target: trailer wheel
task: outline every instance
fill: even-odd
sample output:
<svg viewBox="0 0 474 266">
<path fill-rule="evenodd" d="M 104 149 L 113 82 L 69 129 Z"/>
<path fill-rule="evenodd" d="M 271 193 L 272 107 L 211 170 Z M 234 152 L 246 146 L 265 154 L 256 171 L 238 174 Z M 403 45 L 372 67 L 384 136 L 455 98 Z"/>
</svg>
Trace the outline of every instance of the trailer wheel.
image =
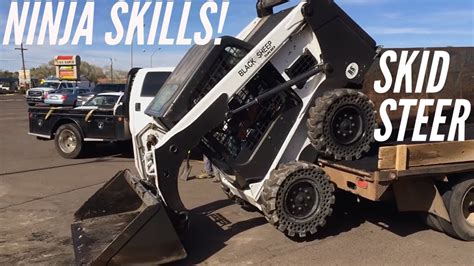
<svg viewBox="0 0 474 266">
<path fill-rule="evenodd" d="M 76 125 L 71 123 L 72 124 L 66 124 L 59 127 L 56 132 L 55 139 L 55 146 L 57 151 L 63 158 L 70 159 L 75 159 L 79 157 L 82 153 L 84 149 L 84 144 L 82 136 L 79 129 Z"/>
<path fill-rule="evenodd" d="M 459 180 L 450 190 L 446 191 L 443 195 L 443 199 L 450 215 L 451 223 L 450 223 L 440 217 L 439 219 L 444 229 L 447 234 L 465 241 L 474 241 L 474 178 L 467 178 Z"/>
<path fill-rule="evenodd" d="M 315 105 L 309 110 L 309 117 L 307 121 L 308 132 L 308 136 L 312 144 L 320 155 L 338 160 L 348 160 L 359 159 L 365 153 L 369 151 L 374 140 L 374 131 L 376 127 L 376 113 L 374 104 L 364 93 L 351 89 L 337 89 L 328 92 L 315 100 Z"/>
<path fill-rule="evenodd" d="M 290 237 L 295 237 L 303 238 L 309 235 L 313 235 L 317 232 L 318 228 L 325 225 L 327 217 L 332 214 L 332 206 L 335 201 L 334 190 L 334 185 L 329 181 L 329 177 L 317 166 L 309 163 L 301 162 L 292 162 L 281 166 L 272 172 L 270 178 L 264 182 L 262 210 L 267 220 L 279 230 Z"/>
</svg>

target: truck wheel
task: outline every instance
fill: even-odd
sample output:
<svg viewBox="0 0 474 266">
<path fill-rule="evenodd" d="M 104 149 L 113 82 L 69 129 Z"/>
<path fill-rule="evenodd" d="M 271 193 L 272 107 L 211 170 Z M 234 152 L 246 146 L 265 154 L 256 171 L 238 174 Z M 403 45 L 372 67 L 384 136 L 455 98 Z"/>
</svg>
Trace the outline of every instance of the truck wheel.
<svg viewBox="0 0 474 266">
<path fill-rule="evenodd" d="M 440 217 L 439 219 L 444 229 L 447 234 L 465 241 L 474 241 L 474 178 L 466 178 L 459 181 L 453 186 L 451 190 L 446 191 L 443 195 L 443 199 L 450 215 L 451 223 L 450 223 Z"/>
<path fill-rule="evenodd" d="M 315 148 L 322 156 L 339 160 L 348 160 L 359 159 L 362 155 L 370 150 L 370 146 L 374 141 L 374 133 L 376 126 L 376 113 L 374 104 L 364 93 L 351 89 L 337 89 L 328 92 L 315 100 L 315 106 L 310 109 L 307 122 L 308 132 L 308 136 L 312 144 Z"/>
<path fill-rule="evenodd" d="M 55 139 L 55 146 L 57 151 L 63 158 L 70 159 L 75 159 L 79 157 L 83 151 L 84 146 L 83 139 L 78 127 L 74 124 L 66 124 L 61 126 L 60 126 L 56 132 Z"/>
<path fill-rule="evenodd" d="M 326 224 L 326 218 L 332 214 L 332 206 L 335 201 L 334 190 L 334 185 L 329 181 L 329 177 L 318 166 L 304 162 L 292 162 L 281 166 L 272 172 L 270 178 L 264 182 L 264 186 L 262 196 L 263 201 L 262 210 L 267 220 L 279 230 L 290 237 L 295 237 L 303 238 L 309 235 L 314 235 L 318 229 Z"/>
</svg>

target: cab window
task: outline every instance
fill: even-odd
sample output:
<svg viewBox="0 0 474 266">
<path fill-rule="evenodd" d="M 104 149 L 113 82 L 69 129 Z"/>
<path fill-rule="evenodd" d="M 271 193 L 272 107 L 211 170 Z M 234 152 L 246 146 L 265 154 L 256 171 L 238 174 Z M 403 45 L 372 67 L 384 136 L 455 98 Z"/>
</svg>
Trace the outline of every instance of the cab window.
<svg viewBox="0 0 474 266">
<path fill-rule="evenodd" d="M 101 108 L 113 108 L 117 102 L 119 98 L 119 96 L 113 95 L 101 95 L 93 98 L 83 105 L 86 106 L 97 106 Z"/>
</svg>

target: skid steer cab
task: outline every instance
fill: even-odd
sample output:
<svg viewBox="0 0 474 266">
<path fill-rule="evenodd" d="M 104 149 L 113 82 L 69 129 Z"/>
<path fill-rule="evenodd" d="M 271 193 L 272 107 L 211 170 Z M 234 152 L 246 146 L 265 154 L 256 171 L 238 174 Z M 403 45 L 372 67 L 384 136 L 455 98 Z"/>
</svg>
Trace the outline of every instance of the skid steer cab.
<svg viewBox="0 0 474 266">
<path fill-rule="evenodd" d="M 257 17 L 235 37 L 223 37 L 220 45 L 195 46 L 190 49 L 161 88 L 145 111 L 150 121 L 133 130 L 135 162 L 140 177 L 134 177 L 128 172 L 120 172 L 90 199 L 76 214 L 72 227 L 77 263 L 83 264 L 164 263 L 184 258 L 186 254 L 179 239 L 185 234 L 189 224 L 188 213 L 181 200 L 178 191 L 178 180 L 180 173 L 187 175 L 190 169 L 179 170 L 190 150 L 198 146 L 212 161 L 221 175 L 222 185 L 228 194 L 241 195 L 242 199 L 263 211 L 271 222 L 275 224 L 275 196 L 263 188 L 282 182 L 289 175 L 298 182 L 286 189 L 297 192 L 298 207 L 293 217 L 307 222 L 295 226 L 283 221 L 278 228 L 290 236 L 304 236 L 316 233 L 316 227 L 323 224 L 333 202 L 333 186 L 323 173 L 309 164 L 289 164 L 285 169 L 276 170 L 278 165 L 296 160 L 314 161 L 318 151 L 335 158 L 358 158 L 365 152 L 372 141 L 375 124 L 373 105 L 364 95 L 357 91 L 377 52 L 376 42 L 332 1 L 322 0 L 302 1 L 294 7 L 274 13 L 273 8 L 288 1 L 284 0 L 259 0 L 257 4 Z M 323 124 L 325 111 L 340 120 L 339 129 L 330 134 Z M 314 108 L 315 99 L 323 95 L 331 102 L 325 102 L 323 111 Z M 308 190 L 308 196 L 298 193 Z"/>
</svg>

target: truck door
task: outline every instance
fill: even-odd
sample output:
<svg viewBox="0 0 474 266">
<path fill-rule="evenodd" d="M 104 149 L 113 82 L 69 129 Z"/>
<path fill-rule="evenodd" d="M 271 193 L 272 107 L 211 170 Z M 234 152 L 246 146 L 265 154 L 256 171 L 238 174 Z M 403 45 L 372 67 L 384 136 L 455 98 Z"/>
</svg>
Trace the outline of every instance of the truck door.
<svg viewBox="0 0 474 266">
<path fill-rule="evenodd" d="M 154 98 L 157 93 L 172 72 L 174 68 L 156 68 L 154 69 L 145 69 L 139 70 L 135 77 L 130 93 L 129 106 L 130 131 L 132 136 L 133 137 L 152 121 L 152 118 L 144 113 L 145 110 Z"/>
</svg>

